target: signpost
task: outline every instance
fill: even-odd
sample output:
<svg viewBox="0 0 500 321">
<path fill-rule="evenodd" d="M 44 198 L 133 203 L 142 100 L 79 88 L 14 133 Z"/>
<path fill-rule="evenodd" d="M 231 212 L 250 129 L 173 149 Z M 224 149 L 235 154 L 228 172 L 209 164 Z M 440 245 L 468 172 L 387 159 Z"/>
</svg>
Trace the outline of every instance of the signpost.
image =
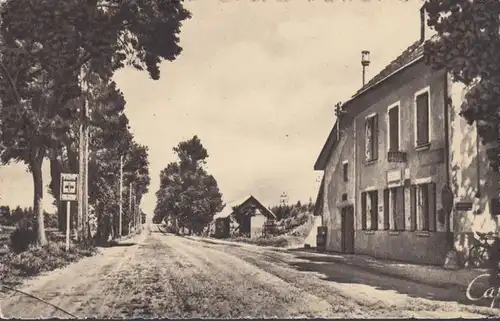
<svg viewBox="0 0 500 321">
<path fill-rule="evenodd" d="M 71 209 L 70 203 L 78 200 L 77 195 L 77 190 L 78 174 L 62 173 L 60 183 L 61 187 L 60 196 L 60 201 L 67 201 L 66 208 L 66 251 L 70 250 L 69 249 L 70 229 L 70 207 Z"/>
</svg>

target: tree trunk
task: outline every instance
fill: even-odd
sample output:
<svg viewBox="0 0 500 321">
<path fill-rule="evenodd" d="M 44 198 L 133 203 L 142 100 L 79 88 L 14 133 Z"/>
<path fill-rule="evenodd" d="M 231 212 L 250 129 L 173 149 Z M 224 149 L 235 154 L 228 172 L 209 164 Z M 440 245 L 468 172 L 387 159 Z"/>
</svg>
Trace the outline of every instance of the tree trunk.
<svg viewBox="0 0 500 321">
<path fill-rule="evenodd" d="M 48 243 L 45 232 L 44 223 L 43 210 L 42 205 L 43 193 L 43 189 L 42 166 L 43 156 L 36 155 L 31 163 L 31 170 L 33 178 L 34 188 L 34 199 L 33 208 L 34 214 L 37 218 L 37 243 L 42 246 L 46 245 Z"/>
</svg>

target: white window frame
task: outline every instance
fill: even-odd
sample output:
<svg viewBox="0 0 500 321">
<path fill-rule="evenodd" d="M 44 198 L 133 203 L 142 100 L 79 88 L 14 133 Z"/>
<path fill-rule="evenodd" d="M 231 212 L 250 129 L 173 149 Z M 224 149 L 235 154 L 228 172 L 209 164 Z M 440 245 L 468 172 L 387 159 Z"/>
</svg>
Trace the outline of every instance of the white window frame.
<svg viewBox="0 0 500 321">
<path fill-rule="evenodd" d="M 387 151 L 391 150 L 390 149 L 390 134 L 391 136 L 390 129 L 390 121 L 389 114 L 390 110 L 394 108 L 398 108 L 398 151 L 401 151 L 401 114 L 400 101 L 398 101 L 388 106 L 387 111 L 386 120 L 387 118 L 386 124 L 387 122 Z"/>
<path fill-rule="evenodd" d="M 423 221 L 424 219 L 422 211 L 422 206 L 421 202 L 423 197 L 422 194 L 422 185 L 424 185 L 429 184 L 433 182 L 432 177 L 426 177 L 424 178 L 419 178 L 414 180 L 414 183 L 416 187 L 416 226 L 416 231 L 424 231 L 423 228 Z"/>
<path fill-rule="evenodd" d="M 427 93 L 428 95 L 428 143 L 432 142 L 431 141 L 431 127 L 432 129 L 431 122 L 431 97 L 430 86 L 427 86 L 423 88 L 414 93 L 413 103 L 414 109 L 413 107 L 414 121 L 414 144 L 415 148 L 422 147 L 417 144 L 418 139 L 417 134 L 417 101 L 417 97 L 422 94 Z"/>
<path fill-rule="evenodd" d="M 365 134 L 365 141 L 364 148 L 365 160 L 369 162 L 374 161 L 376 160 L 374 158 L 373 160 L 373 155 L 374 151 L 372 151 L 372 158 L 370 159 L 366 159 L 366 132 L 365 130 L 364 136 Z M 366 120 L 370 118 L 372 118 L 377 116 L 377 114 L 378 113 L 374 112 L 369 114 L 365 117 L 365 127 L 366 125 Z M 373 141 L 373 136 L 372 139 Z M 366 130 L 366 126 L 365 129 Z M 378 133 L 376 134 L 378 135 Z M 378 140 L 378 136 L 377 137 Z M 373 131 L 373 128 L 372 129 Z M 377 158 L 378 160 L 378 157 Z"/>
</svg>

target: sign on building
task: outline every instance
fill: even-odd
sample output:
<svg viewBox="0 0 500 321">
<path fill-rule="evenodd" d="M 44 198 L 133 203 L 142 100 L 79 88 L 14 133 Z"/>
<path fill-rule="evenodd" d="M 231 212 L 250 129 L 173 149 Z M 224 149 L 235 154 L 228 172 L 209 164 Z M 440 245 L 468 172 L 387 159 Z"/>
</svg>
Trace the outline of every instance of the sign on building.
<svg viewBox="0 0 500 321">
<path fill-rule="evenodd" d="M 60 200 L 63 201 L 77 201 L 77 188 L 78 174 L 65 173 L 61 173 L 61 180 L 60 185 L 61 183 Z"/>
</svg>

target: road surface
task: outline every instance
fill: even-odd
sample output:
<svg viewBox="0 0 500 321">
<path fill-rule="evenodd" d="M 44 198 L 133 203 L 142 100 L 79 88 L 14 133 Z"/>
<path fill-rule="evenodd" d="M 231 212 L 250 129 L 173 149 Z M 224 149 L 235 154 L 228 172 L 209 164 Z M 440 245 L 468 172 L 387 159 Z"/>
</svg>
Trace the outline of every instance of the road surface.
<svg viewBox="0 0 500 321">
<path fill-rule="evenodd" d="M 79 317 L 152 318 L 160 317 L 185 318 L 210 317 L 214 318 L 263 317 L 314 317 L 359 318 L 418 317 L 430 318 L 477 317 L 499 315 L 499 310 L 460 304 L 454 301 L 463 299 L 464 294 L 452 289 L 441 289 L 379 275 L 350 266 L 323 261 L 313 254 L 294 252 L 281 252 L 257 247 L 208 243 L 175 236 L 145 232 L 128 243 L 102 250 L 97 256 L 86 258 L 63 269 L 51 272 L 28 281 L 21 289 L 50 302 Z M 50 306 L 21 295 L 13 294 L 0 296 L 1 309 L 5 317 L 25 318 L 48 317 L 68 318 L 68 316 Z"/>
</svg>

